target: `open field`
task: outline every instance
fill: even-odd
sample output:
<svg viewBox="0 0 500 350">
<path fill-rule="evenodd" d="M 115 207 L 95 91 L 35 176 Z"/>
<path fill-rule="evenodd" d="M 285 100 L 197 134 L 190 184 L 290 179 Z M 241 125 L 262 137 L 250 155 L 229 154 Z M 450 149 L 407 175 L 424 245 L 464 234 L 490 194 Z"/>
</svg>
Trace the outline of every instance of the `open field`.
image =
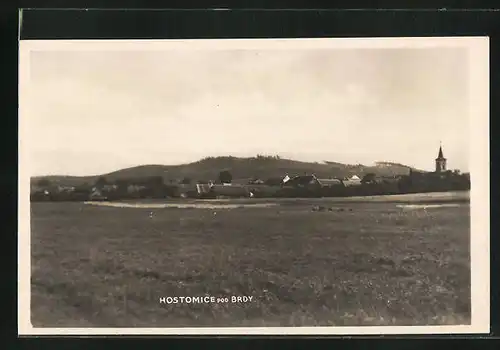
<svg viewBox="0 0 500 350">
<path fill-rule="evenodd" d="M 32 322 L 34 326 L 86 327 L 267 326 L 361 325 L 426 325 L 470 323 L 470 245 L 468 193 L 394 196 L 387 198 L 353 198 L 258 200 L 233 200 L 229 202 L 277 203 L 273 207 L 210 208 L 123 208 L 88 205 L 81 203 L 32 203 L 32 277 Z M 244 303 L 180 304 L 160 304 L 159 297 L 205 295 L 217 297 L 252 296 L 252 301 Z M 326 206 L 332 210 L 313 211 L 312 206 Z M 405 205 L 433 203 L 430 207 Z M 446 202 L 457 206 L 438 206 Z"/>
</svg>

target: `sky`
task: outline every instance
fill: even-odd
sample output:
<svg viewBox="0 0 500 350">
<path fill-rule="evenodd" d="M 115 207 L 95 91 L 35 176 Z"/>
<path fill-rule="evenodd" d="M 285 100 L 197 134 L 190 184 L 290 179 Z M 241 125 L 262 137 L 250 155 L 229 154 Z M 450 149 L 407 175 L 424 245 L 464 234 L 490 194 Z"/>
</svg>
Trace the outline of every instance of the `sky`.
<svg viewBox="0 0 500 350">
<path fill-rule="evenodd" d="M 469 72 L 468 51 L 462 47 L 406 48 L 335 48 L 302 49 L 295 47 L 278 50 L 241 47 L 215 50 L 204 48 L 194 50 L 170 49 L 166 43 L 164 50 L 34 50 L 29 55 L 29 83 L 26 89 L 22 116 L 29 126 L 30 162 L 32 175 L 98 175 L 137 165 L 154 164 L 172 165 L 192 162 L 204 157 L 229 155 L 243 157 L 265 154 L 305 161 L 329 161 L 370 165 L 377 161 L 399 162 L 425 170 L 433 170 L 441 141 L 448 168 L 469 171 Z"/>
</svg>

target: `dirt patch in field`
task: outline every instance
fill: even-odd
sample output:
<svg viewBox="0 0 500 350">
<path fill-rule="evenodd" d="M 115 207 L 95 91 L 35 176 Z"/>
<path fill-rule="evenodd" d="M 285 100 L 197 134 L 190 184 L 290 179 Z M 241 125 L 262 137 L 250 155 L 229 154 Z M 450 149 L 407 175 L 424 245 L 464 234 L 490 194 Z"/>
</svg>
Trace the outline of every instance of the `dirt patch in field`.
<svg viewBox="0 0 500 350">
<path fill-rule="evenodd" d="M 173 208 L 183 208 L 206 209 L 222 209 L 251 208 L 263 208 L 275 206 L 278 204 L 276 203 L 262 203 L 244 204 L 240 204 L 200 203 L 131 203 L 109 202 L 95 202 L 89 201 L 84 204 L 92 205 L 112 207 L 125 208 L 143 208 L 150 209 Z"/>
<path fill-rule="evenodd" d="M 431 209 L 435 208 L 454 207 L 458 207 L 461 205 L 459 204 L 453 203 L 450 203 L 446 204 L 413 204 L 397 205 L 398 208 L 407 209 Z"/>
</svg>

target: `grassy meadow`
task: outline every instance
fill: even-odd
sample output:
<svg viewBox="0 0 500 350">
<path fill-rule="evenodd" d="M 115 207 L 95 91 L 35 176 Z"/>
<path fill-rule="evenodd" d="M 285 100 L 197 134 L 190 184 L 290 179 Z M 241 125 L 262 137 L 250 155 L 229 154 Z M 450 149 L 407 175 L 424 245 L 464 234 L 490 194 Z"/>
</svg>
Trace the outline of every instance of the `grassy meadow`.
<svg viewBox="0 0 500 350">
<path fill-rule="evenodd" d="M 314 211 L 317 200 L 284 200 L 272 207 L 246 207 L 231 209 L 165 208 L 122 208 L 94 206 L 81 203 L 31 203 L 31 291 L 32 295 L 31 320 L 34 327 L 98 327 L 311 326 L 418 325 L 470 324 L 470 259 L 469 204 L 445 196 L 446 201 L 457 202 L 456 206 L 404 207 L 400 203 L 411 202 L 412 196 L 393 201 L 370 198 L 364 200 L 322 199 L 323 211 Z M 164 304 L 158 302 L 162 296 L 205 296 L 217 297 L 252 296 L 252 301 L 246 303 Z"/>
</svg>

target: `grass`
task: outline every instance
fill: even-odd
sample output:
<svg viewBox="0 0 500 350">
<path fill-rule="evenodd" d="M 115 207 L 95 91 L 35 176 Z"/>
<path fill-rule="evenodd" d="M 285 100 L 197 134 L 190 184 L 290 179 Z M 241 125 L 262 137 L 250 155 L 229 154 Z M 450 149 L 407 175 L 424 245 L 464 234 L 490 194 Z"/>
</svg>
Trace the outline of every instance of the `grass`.
<svg viewBox="0 0 500 350">
<path fill-rule="evenodd" d="M 265 208 L 243 208 L 227 210 L 191 209 L 143 209 L 88 206 L 80 203 L 32 203 L 32 322 L 35 327 L 136 327 L 229 326 L 417 325 L 470 324 L 470 293 L 469 206 L 403 210 L 393 203 L 371 201 L 346 203 L 329 202 L 331 206 L 346 209 L 317 212 L 311 210 L 314 201 L 301 200 L 294 204 Z M 206 294 L 215 297 L 254 296 L 249 303 L 182 304 L 161 304 L 158 298 L 170 296 L 202 296 Z"/>
</svg>

